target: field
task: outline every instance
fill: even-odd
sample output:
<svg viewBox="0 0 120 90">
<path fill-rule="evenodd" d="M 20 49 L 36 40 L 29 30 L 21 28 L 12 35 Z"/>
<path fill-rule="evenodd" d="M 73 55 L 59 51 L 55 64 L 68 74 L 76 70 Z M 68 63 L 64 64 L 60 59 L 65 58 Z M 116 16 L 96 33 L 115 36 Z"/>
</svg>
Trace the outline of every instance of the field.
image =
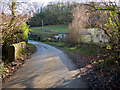
<svg viewBox="0 0 120 90">
<path fill-rule="evenodd" d="M 50 34 L 54 32 L 55 33 L 64 33 L 69 32 L 68 29 L 68 25 L 47 25 L 49 26 L 37 27 L 30 27 L 31 31 L 32 32 L 36 34 Z M 43 31 L 44 29 L 49 29 L 47 31 Z M 42 28 L 43 30 L 41 31 Z"/>
</svg>

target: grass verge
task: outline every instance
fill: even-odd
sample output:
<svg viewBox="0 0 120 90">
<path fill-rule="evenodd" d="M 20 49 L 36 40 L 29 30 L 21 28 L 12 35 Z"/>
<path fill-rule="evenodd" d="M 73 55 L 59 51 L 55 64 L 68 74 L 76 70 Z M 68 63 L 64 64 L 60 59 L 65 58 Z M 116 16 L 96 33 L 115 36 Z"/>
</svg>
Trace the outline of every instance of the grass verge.
<svg viewBox="0 0 120 90">
<path fill-rule="evenodd" d="M 70 46 L 62 42 L 44 42 L 44 43 L 52 45 L 60 48 L 60 49 L 64 49 L 63 50 L 68 52 L 72 54 L 73 53 L 77 53 L 83 56 L 88 57 L 94 57 L 96 54 L 97 53 L 101 50 L 100 46 L 93 44 L 95 45 L 91 44 L 88 44 L 86 43 L 75 46 Z"/>
</svg>

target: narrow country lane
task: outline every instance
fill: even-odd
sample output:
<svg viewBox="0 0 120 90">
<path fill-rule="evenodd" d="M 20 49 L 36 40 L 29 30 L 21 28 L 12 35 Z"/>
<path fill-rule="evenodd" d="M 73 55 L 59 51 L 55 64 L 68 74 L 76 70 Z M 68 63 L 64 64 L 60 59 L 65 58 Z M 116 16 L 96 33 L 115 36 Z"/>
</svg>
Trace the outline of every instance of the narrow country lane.
<svg viewBox="0 0 120 90">
<path fill-rule="evenodd" d="M 29 40 L 29 42 L 33 44 L 37 47 L 37 52 L 31 56 L 33 57 L 25 63 L 23 67 L 18 70 L 13 77 L 2 87 L 5 88 L 87 88 L 87 85 L 82 80 L 79 74 L 79 72 L 75 67 L 73 63 L 71 61 L 61 50 L 57 49 L 56 48 L 46 44 L 41 43 L 34 41 Z"/>
</svg>

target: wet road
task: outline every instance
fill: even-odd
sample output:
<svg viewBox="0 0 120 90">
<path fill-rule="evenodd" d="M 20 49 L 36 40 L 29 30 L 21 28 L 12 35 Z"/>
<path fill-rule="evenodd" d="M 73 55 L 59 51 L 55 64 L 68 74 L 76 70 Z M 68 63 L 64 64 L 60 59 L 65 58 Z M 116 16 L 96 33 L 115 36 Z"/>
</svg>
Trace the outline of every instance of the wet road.
<svg viewBox="0 0 120 90">
<path fill-rule="evenodd" d="M 33 57 L 25 63 L 23 67 L 18 70 L 12 78 L 12 79 L 7 82 L 4 86 L 4 88 L 85 88 L 87 87 L 85 83 L 86 82 L 83 82 L 79 74 L 79 72 L 75 67 L 73 63 L 71 61 L 61 50 L 57 49 L 56 48 L 46 44 L 41 43 L 34 41 L 28 41 L 33 44 L 37 47 L 37 52 L 31 56 Z"/>
</svg>

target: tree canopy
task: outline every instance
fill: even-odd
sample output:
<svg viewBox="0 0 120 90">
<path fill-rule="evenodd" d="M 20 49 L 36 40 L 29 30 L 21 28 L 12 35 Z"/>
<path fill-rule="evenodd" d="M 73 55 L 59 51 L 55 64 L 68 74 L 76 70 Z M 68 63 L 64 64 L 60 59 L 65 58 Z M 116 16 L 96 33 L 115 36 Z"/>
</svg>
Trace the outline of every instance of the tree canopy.
<svg viewBox="0 0 120 90">
<path fill-rule="evenodd" d="M 42 24 L 45 25 L 49 25 L 64 24 L 70 24 L 68 23 L 72 22 L 72 12 L 75 6 L 75 5 L 74 3 L 70 4 L 72 3 L 56 3 L 58 4 L 54 3 L 52 4 L 50 4 L 45 7 L 41 7 L 40 10 L 37 11 L 41 11 L 36 13 L 35 13 L 33 17 L 29 20 L 28 24 L 32 26 L 42 26 Z"/>
</svg>

